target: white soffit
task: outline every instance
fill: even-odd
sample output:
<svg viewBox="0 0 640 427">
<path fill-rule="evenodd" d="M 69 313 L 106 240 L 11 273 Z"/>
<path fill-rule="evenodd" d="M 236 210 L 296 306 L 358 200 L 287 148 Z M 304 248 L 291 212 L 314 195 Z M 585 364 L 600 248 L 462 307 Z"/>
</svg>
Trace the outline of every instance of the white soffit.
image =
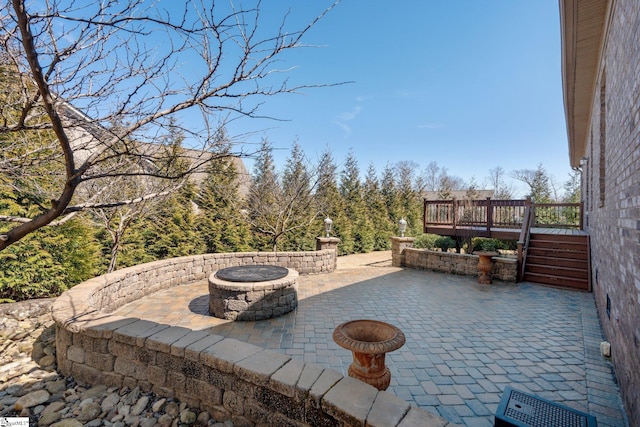
<svg viewBox="0 0 640 427">
<path fill-rule="evenodd" d="M 596 91 L 595 85 L 599 67 L 600 54 L 605 27 L 607 11 L 609 0 L 560 0 L 561 35 L 562 39 L 562 66 L 563 90 L 568 137 L 570 163 L 572 167 L 578 167 L 581 158 L 585 155 L 592 101 Z"/>
</svg>

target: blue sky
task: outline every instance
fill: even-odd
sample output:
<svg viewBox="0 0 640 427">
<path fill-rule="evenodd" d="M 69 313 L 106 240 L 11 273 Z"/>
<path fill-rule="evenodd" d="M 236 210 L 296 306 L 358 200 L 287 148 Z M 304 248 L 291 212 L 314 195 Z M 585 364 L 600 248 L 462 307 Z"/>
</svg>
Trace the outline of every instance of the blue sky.
<svg viewBox="0 0 640 427">
<path fill-rule="evenodd" d="M 260 112 L 287 121 L 245 120 L 236 122 L 229 128 L 231 135 L 256 132 L 242 138 L 245 142 L 256 143 L 266 136 L 277 149 L 276 161 L 282 168 L 292 142 L 297 140 L 309 158 L 314 159 L 327 147 L 331 149 L 337 162 L 342 162 L 350 148 L 354 152 L 364 173 L 371 162 L 380 173 L 388 162 L 412 160 L 424 168 L 431 160 L 467 181 L 473 178 L 481 184 L 491 168 L 501 166 L 508 172 L 521 168 L 535 169 L 540 162 L 558 182 L 566 181 L 570 172 L 562 97 L 558 0 L 458 0 L 444 1 L 400 0 L 394 1 L 366 0 L 344 0 L 314 27 L 304 40 L 307 44 L 320 46 L 290 51 L 280 68 L 295 67 L 288 75 L 293 84 L 316 84 L 354 81 L 342 86 L 304 90 L 304 94 L 269 98 Z M 263 3 L 264 26 L 278 23 L 283 11 L 290 10 L 289 24 L 294 28 L 309 21 L 333 2 L 284 0 Z"/>
</svg>

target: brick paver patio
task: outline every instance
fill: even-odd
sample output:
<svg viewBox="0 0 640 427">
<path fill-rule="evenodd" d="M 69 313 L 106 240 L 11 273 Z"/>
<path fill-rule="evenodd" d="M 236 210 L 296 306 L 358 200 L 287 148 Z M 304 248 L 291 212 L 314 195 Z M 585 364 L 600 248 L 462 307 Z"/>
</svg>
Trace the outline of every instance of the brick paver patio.
<svg viewBox="0 0 640 427">
<path fill-rule="evenodd" d="M 322 364 L 346 373 L 352 354 L 332 341 L 334 327 L 347 320 L 366 318 L 381 320 L 398 326 L 406 334 L 407 342 L 402 348 L 387 355 L 387 363 L 392 373 L 390 392 L 425 409 L 439 414 L 450 421 L 471 426 L 493 426 L 495 412 L 505 386 L 510 386 L 592 414 L 597 417 L 599 426 L 626 426 L 626 422 L 611 362 L 600 355 L 599 347 L 602 337 L 592 294 L 550 288 L 528 283 L 481 285 L 470 277 L 391 267 L 390 251 L 339 258 L 336 272 L 324 275 L 301 276 L 299 282 L 299 306 L 295 311 L 278 318 L 256 322 L 231 322 L 208 316 L 208 291 L 206 282 L 167 290 L 122 307 L 116 313 L 210 332 L 270 348 L 307 361 Z"/>
</svg>

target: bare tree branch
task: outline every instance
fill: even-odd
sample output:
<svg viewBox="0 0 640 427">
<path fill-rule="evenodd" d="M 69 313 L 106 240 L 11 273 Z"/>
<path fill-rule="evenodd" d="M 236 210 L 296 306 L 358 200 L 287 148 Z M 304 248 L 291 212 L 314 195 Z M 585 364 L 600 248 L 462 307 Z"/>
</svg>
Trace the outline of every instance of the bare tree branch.
<svg viewBox="0 0 640 427">
<path fill-rule="evenodd" d="M 22 219 L 15 215 L 0 216 L 0 220 L 19 224 L 0 235 L 0 250 L 42 227 L 68 219 L 73 213 L 90 208 L 106 208 L 143 202 L 160 196 L 164 191 L 154 191 L 128 198 L 90 202 L 91 193 L 86 189 L 109 185 L 113 179 L 122 177 L 179 182 L 201 172 L 207 163 L 219 157 L 218 132 L 229 122 L 243 118 L 261 117 L 260 106 L 270 97 L 333 84 L 291 85 L 286 77 L 292 66 L 279 66 L 288 51 L 303 47 L 302 39 L 338 2 L 333 3 L 302 29 L 288 31 L 286 14 L 278 27 L 266 28 L 260 14 L 267 4 L 248 9 L 203 0 L 172 5 L 171 12 L 143 0 L 95 2 L 76 2 L 72 0 L 51 0 L 43 3 L 12 0 L 0 7 L 0 110 L 0 168 L 1 184 L 33 195 L 35 209 Z M 183 149 L 177 150 L 166 138 L 180 128 L 184 134 Z M 223 155 L 250 155 L 241 150 Z"/>
</svg>

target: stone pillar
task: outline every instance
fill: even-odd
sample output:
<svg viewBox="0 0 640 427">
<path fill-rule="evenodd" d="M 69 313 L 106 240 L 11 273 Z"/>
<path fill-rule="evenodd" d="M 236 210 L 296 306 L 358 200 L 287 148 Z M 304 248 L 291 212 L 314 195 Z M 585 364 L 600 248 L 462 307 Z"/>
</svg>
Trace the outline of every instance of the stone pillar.
<svg viewBox="0 0 640 427">
<path fill-rule="evenodd" d="M 413 247 L 415 239 L 414 237 L 391 237 L 392 261 L 392 266 L 397 267 L 402 267 L 405 265 L 404 256 L 404 249 Z"/>
<path fill-rule="evenodd" d="M 316 237 L 316 250 L 319 251 L 327 249 L 331 249 L 334 250 L 333 266 L 331 271 L 335 271 L 337 264 L 337 247 L 341 239 L 334 237 Z"/>
<path fill-rule="evenodd" d="M 316 250 L 318 251 L 328 249 L 333 249 L 337 251 L 337 246 L 340 241 L 340 239 L 339 238 L 331 237 L 316 237 Z"/>
</svg>

